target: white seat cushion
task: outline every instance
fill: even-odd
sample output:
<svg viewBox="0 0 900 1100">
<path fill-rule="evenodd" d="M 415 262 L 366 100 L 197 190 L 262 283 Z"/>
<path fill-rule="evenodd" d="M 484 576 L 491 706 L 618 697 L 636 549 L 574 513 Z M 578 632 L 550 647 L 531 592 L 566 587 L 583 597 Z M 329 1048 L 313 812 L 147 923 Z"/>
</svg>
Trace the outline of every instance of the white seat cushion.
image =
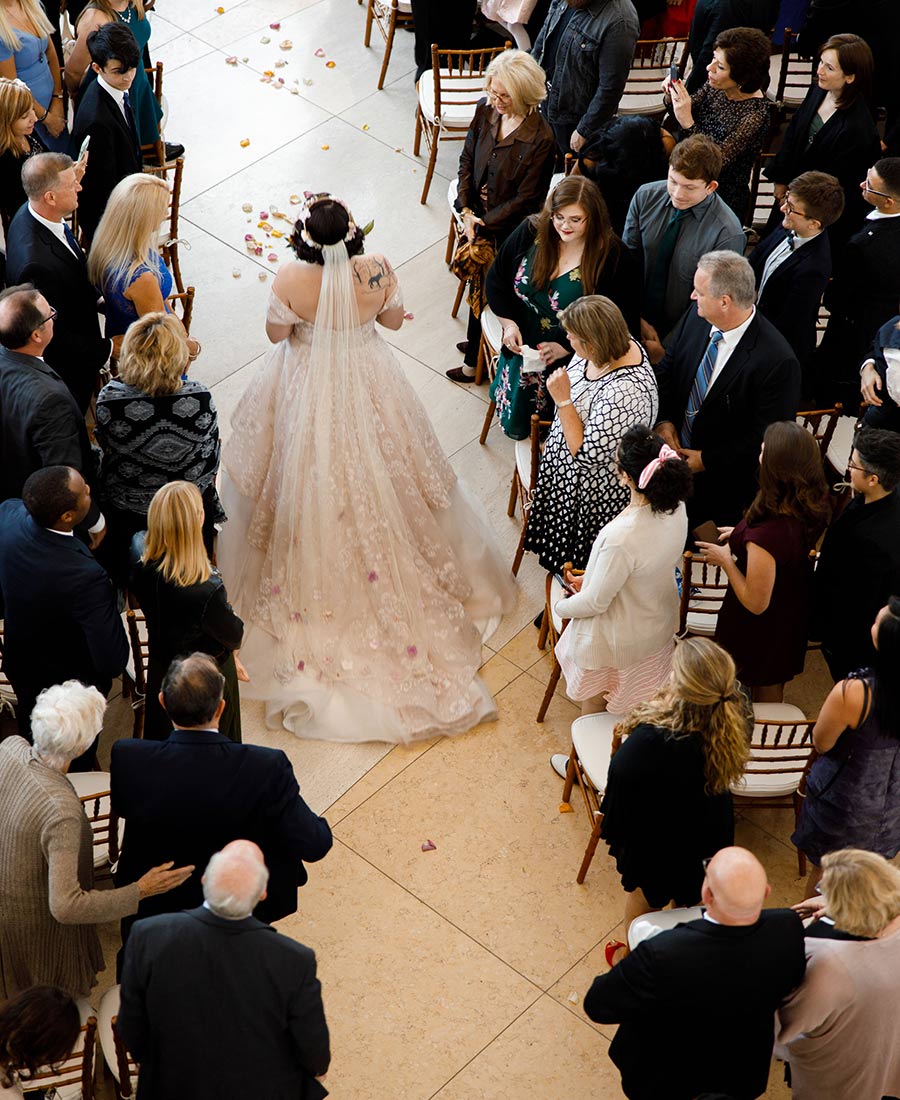
<svg viewBox="0 0 900 1100">
<path fill-rule="evenodd" d="M 120 985 L 116 985 L 105 992 L 101 999 L 97 1013 L 98 1025 L 98 1037 L 104 1058 L 115 1080 L 119 1083 L 119 1070 L 115 1047 L 115 1043 L 112 1020 L 118 1014 L 120 1002 Z"/>
<path fill-rule="evenodd" d="M 557 602 L 565 598 L 566 594 L 562 586 L 554 576 L 551 582 L 550 600 L 551 616 L 555 630 L 559 634 L 562 628 L 562 619 L 556 610 L 556 606 Z"/>
<path fill-rule="evenodd" d="M 856 424 L 856 417 L 843 415 L 838 419 L 837 424 L 826 454 L 827 460 L 834 469 L 842 474 L 846 469 L 852 449 L 852 442 Z"/>
<path fill-rule="evenodd" d="M 530 486 L 531 482 L 531 441 L 529 437 L 525 439 L 515 441 L 515 456 L 516 466 L 522 486 L 527 490 Z"/>
<path fill-rule="evenodd" d="M 753 703 L 753 710 L 755 718 L 760 722 L 787 721 L 806 721 L 806 715 L 798 706 L 781 702 L 783 703 Z"/>
<path fill-rule="evenodd" d="M 701 919 L 703 911 L 701 906 L 684 908 L 670 909 L 645 914 L 635 919 L 630 926 L 628 934 L 628 946 L 632 951 L 641 943 L 652 938 L 661 932 L 672 929 L 679 924 Z"/>
<path fill-rule="evenodd" d="M 707 637 L 713 637 L 715 633 L 717 622 L 717 615 L 703 614 L 689 611 L 686 620 L 686 629 L 689 634 Z"/>
<path fill-rule="evenodd" d="M 499 352 L 502 342 L 502 327 L 496 315 L 487 307 L 482 310 L 480 319 L 481 323 L 482 331 L 488 343 L 494 352 Z"/>
<path fill-rule="evenodd" d="M 751 749 L 751 759 L 746 772 L 731 788 L 734 794 L 747 798 L 770 798 L 788 796 L 798 789 L 807 761 L 812 751 L 812 744 L 787 746 L 767 750 Z M 791 704 L 781 703 L 754 703 L 753 708 L 757 724 L 754 734 L 754 740 L 759 736 L 759 722 L 806 722 L 806 716 L 801 709 Z M 779 766 L 779 756 L 790 770 L 777 773 L 755 771 L 753 761 L 761 761 L 757 766 L 766 769 Z"/>
<path fill-rule="evenodd" d="M 467 127 L 473 119 L 477 100 L 485 94 L 483 77 L 459 79 L 451 79 L 451 83 L 442 85 L 441 92 L 441 116 L 439 121 L 434 117 L 434 75 L 432 70 L 427 70 L 420 76 L 417 88 L 419 105 L 423 115 L 432 122 L 440 121 L 440 124 L 457 129 Z M 442 75 L 448 76 L 445 70 L 441 70 Z"/>
<path fill-rule="evenodd" d="M 621 721 L 621 716 L 607 713 L 580 716 L 574 721 L 571 728 L 572 740 L 581 765 L 594 787 L 601 794 L 605 790 L 612 747 L 614 727 Z"/>
</svg>

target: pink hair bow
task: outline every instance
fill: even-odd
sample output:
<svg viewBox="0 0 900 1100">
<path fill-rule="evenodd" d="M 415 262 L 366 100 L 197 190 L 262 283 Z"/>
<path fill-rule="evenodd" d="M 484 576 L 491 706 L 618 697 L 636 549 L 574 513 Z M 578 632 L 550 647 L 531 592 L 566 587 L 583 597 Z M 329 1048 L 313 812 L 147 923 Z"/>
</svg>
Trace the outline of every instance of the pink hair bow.
<svg viewBox="0 0 900 1100">
<path fill-rule="evenodd" d="M 657 470 L 664 462 L 682 457 L 678 452 L 666 444 L 663 444 L 657 457 L 652 460 L 645 466 L 640 475 L 638 483 L 638 488 L 643 490 L 649 482 Z"/>
</svg>

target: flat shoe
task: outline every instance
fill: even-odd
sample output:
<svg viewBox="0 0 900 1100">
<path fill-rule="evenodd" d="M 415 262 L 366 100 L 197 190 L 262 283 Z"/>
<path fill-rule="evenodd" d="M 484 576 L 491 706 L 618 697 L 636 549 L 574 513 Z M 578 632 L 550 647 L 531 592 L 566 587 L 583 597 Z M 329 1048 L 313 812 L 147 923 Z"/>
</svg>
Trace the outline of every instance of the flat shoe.
<svg viewBox="0 0 900 1100">
<path fill-rule="evenodd" d="M 608 966 L 611 968 L 615 965 L 615 955 L 618 950 L 626 947 L 627 945 L 620 941 L 609 941 L 605 946 L 605 958 Z"/>
<path fill-rule="evenodd" d="M 465 354 L 468 349 L 468 340 L 464 340 L 456 343 L 456 348 L 461 354 Z"/>
<path fill-rule="evenodd" d="M 448 378 L 455 382 L 469 384 L 474 383 L 475 379 L 475 374 L 468 375 L 462 367 L 448 369 L 445 373 Z"/>
<path fill-rule="evenodd" d="M 562 778 L 566 778 L 569 759 L 569 755 L 562 753 L 552 754 L 550 760 L 551 766 L 556 773 Z M 576 775 L 576 783 L 577 781 L 577 773 Z"/>
</svg>

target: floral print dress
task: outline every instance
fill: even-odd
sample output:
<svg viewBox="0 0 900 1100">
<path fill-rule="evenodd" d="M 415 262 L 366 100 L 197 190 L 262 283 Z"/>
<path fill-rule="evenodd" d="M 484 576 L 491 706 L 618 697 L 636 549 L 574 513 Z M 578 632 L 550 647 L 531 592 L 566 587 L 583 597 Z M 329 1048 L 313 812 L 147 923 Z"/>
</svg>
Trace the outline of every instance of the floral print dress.
<svg viewBox="0 0 900 1100">
<path fill-rule="evenodd" d="M 539 290 L 530 284 L 529 272 L 533 266 L 536 249 L 534 244 L 523 256 L 514 279 L 514 292 L 522 304 L 515 320 L 519 327 L 524 344 L 533 347 L 545 342 L 557 342 L 566 346 L 565 334 L 557 318 L 560 312 L 583 295 L 580 268 L 576 267 L 552 280 L 548 288 Z M 536 412 L 543 419 L 552 419 L 554 404 L 546 389 L 545 378 L 552 371 L 566 364 L 568 358 L 554 363 L 542 373 L 521 373 L 522 357 L 503 347 L 490 393 L 503 431 L 509 438 L 522 439 L 529 437 L 532 414 Z"/>
</svg>

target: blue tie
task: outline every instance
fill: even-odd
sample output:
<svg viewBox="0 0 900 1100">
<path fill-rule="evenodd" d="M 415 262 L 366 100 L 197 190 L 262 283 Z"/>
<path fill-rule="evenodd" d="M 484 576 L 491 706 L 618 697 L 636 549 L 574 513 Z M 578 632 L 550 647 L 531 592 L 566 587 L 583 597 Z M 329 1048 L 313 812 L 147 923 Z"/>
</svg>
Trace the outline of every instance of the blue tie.
<svg viewBox="0 0 900 1100">
<path fill-rule="evenodd" d="M 133 116 L 130 104 L 130 99 L 129 92 L 123 92 L 123 102 L 125 118 L 129 128 L 133 132 L 135 128 Z"/>
<path fill-rule="evenodd" d="M 724 335 L 720 330 L 714 330 L 707 348 L 697 370 L 691 390 L 680 435 L 681 445 L 686 448 L 690 447 L 693 422 L 704 400 L 707 393 L 718 355 L 718 346 Z"/>
<path fill-rule="evenodd" d="M 66 241 L 73 252 L 78 259 L 83 259 L 83 253 L 67 223 L 63 221 L 62 224 Z"/>
</svg>

